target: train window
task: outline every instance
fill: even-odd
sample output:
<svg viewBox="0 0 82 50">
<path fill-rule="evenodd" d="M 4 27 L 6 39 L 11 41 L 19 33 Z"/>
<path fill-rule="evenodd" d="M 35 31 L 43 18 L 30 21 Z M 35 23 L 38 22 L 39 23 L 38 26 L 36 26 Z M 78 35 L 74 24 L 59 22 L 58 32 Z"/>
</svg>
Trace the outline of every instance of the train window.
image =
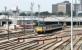
<svg viewBox="0 0 82 50">
<path fill-rule="evenodd" d="M 40 21 L 38 22 L 37 20 L 37 25 L 40 26 L 45 26 L 45 22 Z"/>
</svg>

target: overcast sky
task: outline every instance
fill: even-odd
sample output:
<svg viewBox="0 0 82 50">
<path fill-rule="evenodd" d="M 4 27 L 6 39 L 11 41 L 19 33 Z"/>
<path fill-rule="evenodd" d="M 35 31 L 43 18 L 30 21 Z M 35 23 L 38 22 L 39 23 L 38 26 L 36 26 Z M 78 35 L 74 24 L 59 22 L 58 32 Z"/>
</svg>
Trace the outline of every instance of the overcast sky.
<svg viewBox="0 0 82 50">
<path fill-rule="evenodd" d="M 47 11 L 51 12 L 52 10 L 52 4 L 60 3 L 61 2 L 66 1 L 64 0 L 0 0 L 0 11 L 4 10 L 4 6 L 7 6 L 8 11 L 10 9 L 15 9 L 15 8 L 18 4 L 19 9 L 23 10 L 24 11 L 30 11 L 30 8 L 31 2 L 34 2 L 34 11 L 37 11 L 38 8 L 37 5 L 40 4 L 41 10 L 42 11 Z M 70 0 L 69 1 L 72 2 Z M 68 1 L 68 0 L 67 0 L 67 1 Z"/>
</svg>

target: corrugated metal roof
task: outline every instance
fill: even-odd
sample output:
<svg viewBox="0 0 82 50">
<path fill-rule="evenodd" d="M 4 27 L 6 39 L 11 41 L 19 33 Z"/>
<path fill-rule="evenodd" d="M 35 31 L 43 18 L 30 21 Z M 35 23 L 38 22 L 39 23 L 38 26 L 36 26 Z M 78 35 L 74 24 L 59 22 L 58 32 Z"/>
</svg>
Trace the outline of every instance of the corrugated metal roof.
<svg viewBox="0 0 82 50">
<path fill-rule="evenodd" d="M 50 18 L 45 18 L 44 22 L 45 21 L 61 21 L 64 22 L 62 21 L 70 22 L 71 21 L 71 17 L 48 17 Z M 82 21 L 82 17 L 74 17 L 73 20 L 74 22 L 78 21 Z"/>
<path fill-rule="evenodd" d="M 42 20 L 47 21 L 53 22 L 57 21 L 55 22 L 59 21 L 63 21 L 61 22 L 65 21 L 70 22 L 71 21 L 71 17 L 65 17 L 67 16 L 59 17 L 55 16 L 42 18 L 39 18 L 35 16 L 32 17 L 28 16 L 16 16 L 18 17 L 14 16 L 10 16 L 9 19 L 11 20 L 15 20 L 13 19 L 18 20 L 35 20 L 44 21 Z M 78 21 L 82 21 L 82 17 L 73 17 L 73 21 L 76 21 L 74 22 Z M 3 15 L 1 16 L 0 17 L 1 21 L 3 19 L 8 19 L 8 17 Z"/>
</svg>

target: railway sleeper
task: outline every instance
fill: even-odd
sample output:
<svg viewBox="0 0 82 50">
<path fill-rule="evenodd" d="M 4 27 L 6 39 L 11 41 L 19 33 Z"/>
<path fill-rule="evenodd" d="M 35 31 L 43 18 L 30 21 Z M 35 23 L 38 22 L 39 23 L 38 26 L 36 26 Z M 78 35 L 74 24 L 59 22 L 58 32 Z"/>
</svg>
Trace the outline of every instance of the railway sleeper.
<svg viewBox="0 0 82 50">
<path fill-rule="evenodd" d="M 76 40 L 75 38 L 73 45 L 74 43 L 73 48 L 74 48 L 79 41 L 79 39 L 80 41 L 82 37 L 76 37 Z M 70 49 L 71 50 L 71 46 Z"/>
<path fill-rule="evenodd" d="M 69 41 L 70 38 L 67 38 L 65 41 L 63 38 L 63 40 L 57 43 L 52 45 L 51 47 L 47 48 L 44 49 L 46 50 L 53 50 L 57 48 L 59 46 L 68 41 Z"/>
<path fill-rule="evenodd" d="M 71 50 L 70 43 L 66 46 L 65 46 L 63 50 Z M 81 39 L 77 37 L 78 38 L 73 38 L 73 41 L 78 41 L 77 39 Z M 73 42 L 75 43 L 77 42 Z"/>
<path fill-rule="evenodd" d="M 5 43 L 1 45 L 0 44 L 0 49 L 3 49 L 7 47 L 12 46 L 20 43 L 14 42 L 7 42 L 9 43 Z"/>
<path fill-rule="evenodd" d="M 50 47 L 56 44 L 57 43 L 62 41 L 63 40 L 58 40 L 44 47 L 38 49 L 38 50 L 41 49 L 45 50 Z"/>
<path fill-rule="evenodd" d="M 71 41 L 69 39 L 68 44 L 64 45 L 63 47 L 62 50 L 68 50 L 66 48 L 69 47 Z M 77 39 L 74 37 L 73 40 Z M 69 49 L 68 49 L 69 50 Z"/>
<path fill-rule="evenodd" d="M 82 44 L 82 39 L 80 40 L 79 41 L 74 47 L 74 50 L 79 50 L 79 49 Z"/>
<path fill-rule="evenodd" d="M 64 47 L 68 45 L 70 42 L 70 40 L 61 45 L 57 48 L 54 50 L 64 50 Z"/>
<path fill-rule="evenodd" d="M 2 49 L 11 49 L 20 45 L 27 44 L 29 44 L 29 42 L 25 42 L 23 43 L 15 43 L 14 45 L 14 43 L 10 45 L 9 45 Z M 34 42 L 35 41 L 30 41 L 30 43 Z"/>
<path fill-rule="evenodd" d="M 52 43 L 56 42 L 56 40 L 52 41 L 48 43 L 43 44 L 37 47 L 31 48 L 31 50 L 37 50 L 46 46 Z"/>
<path fill-rule="evenodd" d="M 8 49 L 17 50 L 19 49 L 20 50 L 22 46 L 23 47 L 29 47 L 27 48 L 37 45 L 37 43 L 33 43 L 29 44 L 26 43 L 26 44 L 19 45 Z"/>
</svg>

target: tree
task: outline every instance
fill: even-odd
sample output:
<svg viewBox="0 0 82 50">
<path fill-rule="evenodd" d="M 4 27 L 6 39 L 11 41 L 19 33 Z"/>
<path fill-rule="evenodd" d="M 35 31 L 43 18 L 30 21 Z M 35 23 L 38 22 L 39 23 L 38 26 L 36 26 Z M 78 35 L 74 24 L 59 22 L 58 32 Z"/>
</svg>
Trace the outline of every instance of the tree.
<svg viewBox="0 0 82 50">
<path fill-rule="evenodd" d="M 0 15 L 2 15 L 2 12 L 0 12 Z"/>
<path fill-rule="evenodd" d="M 79 13 L 78 16 L 82 16 L 82 13 Z"/>
<path fill-rule="evenodd" d="M 31 16 L 31 14 L 26 15 L 29 16 Z"/>
<path fill-rule="evenodd" d="M 64 13 L 62 12 L 58 12 L 58 15 L 64 15 Z"/>
<path fill-rule="evenodd" d="M 39 13 L 37 12 L 36 11 L 34 15 L 37 16 L 38 16 Z"/>
<path fill-rule="evenodd" d="M 47 16 L 51 14 L 47 11 L 43 12 L 41 12 L 40 15 Z"/>
<path fill-rule="evenodd" d="M 9 13 L 7 12 L 5 13 L 3 14 L 5 15 L 9 15 Z"/>
<path fill-rule="evenodd" d="M 66 15 L 71 16 L 71 11 L 68 11 L 66 14 Z"/>
<path fill-rule="evenodd" d="M 76 16 L 76 12 L 74 10 L 73 12 L 73 16 Z"/>
<path fill-rule="evenodd" d="M 57 13 L 51 13 L 51 15 L 57 15 Z"/>
<path fill-rule="evenodd" d="M 38 14 L 41 16 L 48 16 L 52 14 L 47 11 L 43 11 L 45 12 L 39 12 L 41 13 L 35 12 L 35 14 L 33 15 L 38 16 Z"/>
<path fill-rule="evenodd" d="M 27 16 L 27 14 L 23 12 L 18 15 L 22 16 Z"/>
</svg>

